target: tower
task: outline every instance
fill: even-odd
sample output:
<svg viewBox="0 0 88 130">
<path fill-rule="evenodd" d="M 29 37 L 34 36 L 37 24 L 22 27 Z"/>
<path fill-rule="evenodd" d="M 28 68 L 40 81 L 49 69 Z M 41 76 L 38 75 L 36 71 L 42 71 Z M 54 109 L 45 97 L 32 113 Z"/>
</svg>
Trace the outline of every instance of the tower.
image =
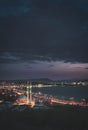
<svg viewBox="0 0 88 130">
<path fill-rule="evenodd" d="M 32 98 L 32 86 L 30 82 L 30 86 L 27 81 L 27 104 L 32 108 L 35 104 L 35 103 Z"/>
<path fill-rule="evenodd" d="M 29 102 L 29 90 L 28 81 L 27 84 L 27 105 Z"/>
<path fill-rule="evenodd" d="M 29 86 L 29 82 L 27 82 L 27 104 L 30 102 L 32 102 L 32 87 L 31 82 Z"/>
<path fill-rule="evenodd" d="M 30 98 L 29 100 L 31 103 L 32 99 L 32 86 L 30 82 L 29 90 L 30 88 L 29 92 Z"/>
</svg>

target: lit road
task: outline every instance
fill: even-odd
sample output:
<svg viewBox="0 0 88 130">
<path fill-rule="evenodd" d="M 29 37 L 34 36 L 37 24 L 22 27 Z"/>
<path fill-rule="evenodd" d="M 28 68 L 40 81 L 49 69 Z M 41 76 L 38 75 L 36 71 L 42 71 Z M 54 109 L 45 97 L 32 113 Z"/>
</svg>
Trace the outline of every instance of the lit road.
<svg viewBox="0 0 88 130">
<path fill-rule="evenodd" d="M 61 100 L 57 98 L 52 97 L 47 97 L 47 95 L 45 94 L 40 95 L 37 93 L 33 93 L 33 97 L 35 98 L 42 99 L 47 99 L 48 98 L 49 102 L 50 100 L 52 104 L 55 103 L 65 105 L 69 104 L 67 105 L 74 105 L 77 106 L 75 105 L 84 106 L 88 106 L 88 104 L 86 104 L 83 102 L 77 102 L 73 100 Z M 14 89 L 14 92 L 19 95 L 26 95 L 26 91 L 22 90 L 20 90 Z M 24 99 L 20 102 L 19 101 L 19 105 L 21 103 L 26 104 L 26 101 L 28 100 Z"/>
</svg>

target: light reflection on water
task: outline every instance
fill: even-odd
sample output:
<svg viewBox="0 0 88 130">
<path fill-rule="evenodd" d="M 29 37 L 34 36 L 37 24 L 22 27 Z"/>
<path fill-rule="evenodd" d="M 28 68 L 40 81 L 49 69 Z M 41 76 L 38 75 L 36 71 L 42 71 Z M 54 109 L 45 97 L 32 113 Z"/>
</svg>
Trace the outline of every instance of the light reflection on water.
<svg viewBox="0 0 88 130">
<path fill-rule="evenodd" d="M 64 99 L 68 99 L 77 101 L 81 101 L 86 98 L 88 98 L 88 86 L 74 86 L 76 87 L 72 86 L 67 86 L 63 87 L 59 86 L 55 87 L 57 86 L 53 87 L 55 86 L 51 87 L 47 87 L 39 88 L 33 88 L 33 92 L 43 92 L 41 93 L 51 95 L 57 98 Z"/>
</svg>

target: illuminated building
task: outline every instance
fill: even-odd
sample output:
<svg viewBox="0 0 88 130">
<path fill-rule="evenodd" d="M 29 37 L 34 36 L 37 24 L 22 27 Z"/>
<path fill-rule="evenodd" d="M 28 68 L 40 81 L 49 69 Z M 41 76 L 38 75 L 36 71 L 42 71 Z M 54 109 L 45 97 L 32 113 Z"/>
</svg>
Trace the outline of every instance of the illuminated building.
<svg viewBox="0 0 88 130">
<path fill-rule="evenodd" d="M 29 87 L 27 82 L 27 105 L 29 102 Z"/>
<path fill-rule="evenodd" d="M 30 84 L 29 88 L 30 90 L 29 91 L 30 99 L 29 99 L 31 103 L 32 99 L 32 85 Z"/>
<path fill-rule="evenodd" d="M 32 99 L 32 86 L 30 82 L 30 87 L 27 82 L 27 104 L 31 107 L 32 107 L 36 104 L 35 103 Z"/>
</svg>

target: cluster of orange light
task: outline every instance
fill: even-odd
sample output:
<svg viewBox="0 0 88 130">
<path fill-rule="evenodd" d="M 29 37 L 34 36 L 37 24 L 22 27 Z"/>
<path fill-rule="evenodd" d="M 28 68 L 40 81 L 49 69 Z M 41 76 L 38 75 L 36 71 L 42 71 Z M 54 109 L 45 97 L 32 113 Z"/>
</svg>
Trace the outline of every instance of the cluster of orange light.
<svg viewBox="0 0 88 130">
<path fill-rule="evenodd" d="M 86 104 L 82 102 L 78 102 L 71 100 L 73 101 L 66 100 L 62 100 L 54 98 L 52 98 L 51 100 L 52 104 L 53 102 L 61 104 L 65 104 L 74 105 L 84 106 L 88 106 L 88 104 Z"/>
</svg>

